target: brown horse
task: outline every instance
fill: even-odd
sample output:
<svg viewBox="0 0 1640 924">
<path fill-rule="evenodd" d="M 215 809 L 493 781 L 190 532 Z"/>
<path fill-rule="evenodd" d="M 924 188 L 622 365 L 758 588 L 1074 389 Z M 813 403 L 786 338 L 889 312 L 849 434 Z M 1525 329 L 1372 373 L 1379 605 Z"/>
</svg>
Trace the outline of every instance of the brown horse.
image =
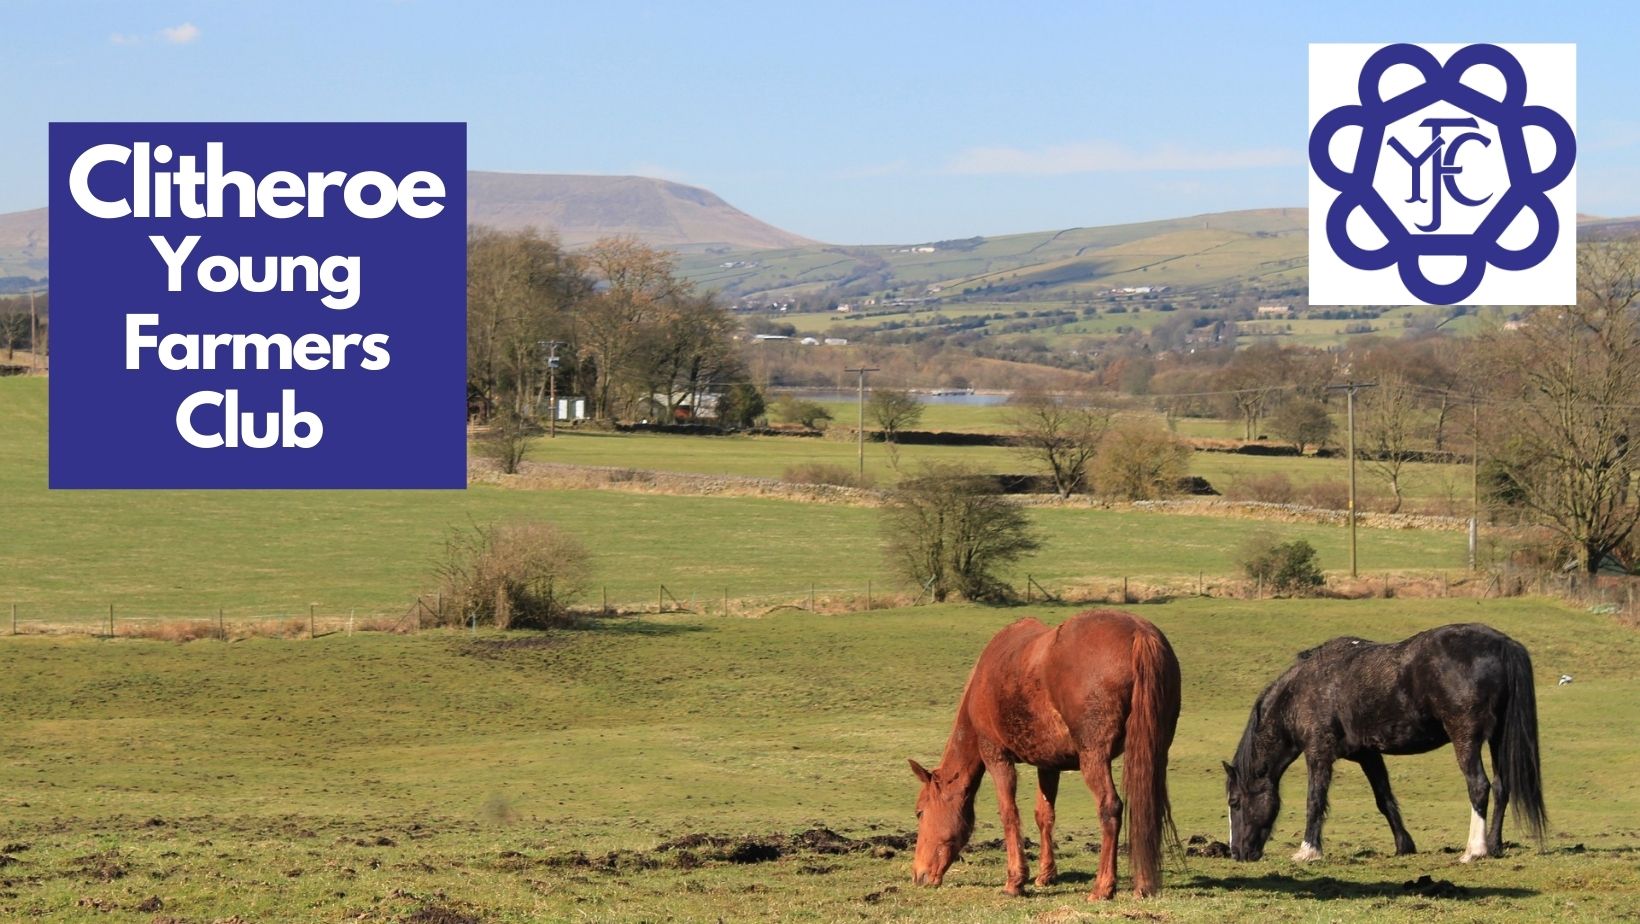
<svg viewBox="0 0 1640 924">
<path fill-rule="evenodd" d="M 1148 896 L 1158 891 L 1162 828 L 1172 826 L 1166 786 L 1167 760 L 1180 709 L 1180 668 L 1166 637 L 1149 621 L 1118 611 L 1089 611 L 1074 616 L 1055 629 L 1029 617 L 1002 629 L 987 645 L 969 676 L 940 765 L 929 771 L 913 760 L 910 767 L 923 784 L 916 805 L 918 833 L 913 869 L 915 883 L 937 885 L 968 841 L 974 828 L 974 801 L 983 774 L 989 770 L 995 783 L 1008 856 L 1007 894 L 1022 895 L 1029 872 L 1021 837 L 1014 764 L 1023 762 L 1039 768 L 1035 818 L 1041 833 L 1041 870 L 1036 884 L 1047 886 L 1056 875 L 1053 847 L 1054 804 L 1061 770 L 1080 770 L 1098 805 L 1102 831 L 1099 870 L 1090 900 L 1112 898 L 1116 888 L 1118 840 L 1124 811 L 1111 772 L 1111 761 L 1126 750 L 1124 771 L 1135 895 Z"/>
</svg>

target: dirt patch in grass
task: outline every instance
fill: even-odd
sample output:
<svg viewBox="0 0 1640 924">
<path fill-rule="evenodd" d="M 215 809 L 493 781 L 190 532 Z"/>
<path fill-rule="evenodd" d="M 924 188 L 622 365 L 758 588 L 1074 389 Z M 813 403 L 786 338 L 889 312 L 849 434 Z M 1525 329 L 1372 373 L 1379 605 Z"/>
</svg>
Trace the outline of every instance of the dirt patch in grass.
<svg viewBox="0 0 1640 924">
<path fill-rule="evenodd" d="M 458 911 L 446 906 L 429 904 L 399 919 L 404 924 L 480 924 L 481 918 Z"/>
<path fill-rule="evenodd" d="M 598 857 L 574 850 L 533 861 L 515 851 L 507 851 L 497 865 L 503 869 L 518 871 L 532 865 L 614 872 L 655 869 L 664 865 L 677 869 L 690 870 L 716 864 L 746 865 L 773 862 L 788 858 L 865 854 L 877 859 L 892 859 L 897 852 L 908 849 L 913 839 L 910 835 L 885 834 L 855 839 L 825 827 L 815 827 L 793 834 L 733 835 L 705 832 L 692 832 L 665 841 L 648 851 L 611 851 Z M 801 871 L 821 875 L 833 871 L 837 867 L 807 862 Z"/>
<path fill-rule="evenodd" d="M 1414 880 L 1409 880 L 1402 884 L 1402 890 L 1405 894 L 1433 898 L 1466 898 L 1470 891 L 1447 880 L 1437 880 L 1428 875 L 1423 875 Z"/>
<path fill-rule="evenodd" d="M 1231 857 L 1228 845 L 1199 833 L 1188 838 L 1186 842 L 1186 857 L 1225 858 Z"/>
<path fill-rule="evenodd" d="M 473 639 L 458 646 L 456 652 L 462 655 L 481 659 L 494 660 L 513 652 L 547 649 L 557 647 L 564 643 L 563 637 L 554 635 L 531 635 L 514 638 L 499 638 Z"/>
</svg>

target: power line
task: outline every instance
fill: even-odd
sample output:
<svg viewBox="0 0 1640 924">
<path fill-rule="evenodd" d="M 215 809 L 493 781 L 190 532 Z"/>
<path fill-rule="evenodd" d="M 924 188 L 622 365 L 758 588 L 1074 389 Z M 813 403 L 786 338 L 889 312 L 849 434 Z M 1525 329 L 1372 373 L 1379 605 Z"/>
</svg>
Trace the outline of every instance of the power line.
<svg viewBox="0 0 1640 924">
<path fill-rule="evenodd" d="M 1226 396 L 1264 392 L 1275 392 L 1295 390 L 1306 387 L 1298 384 L 1281 384 L 1279 385 L 1263 386 L 1238 389 L 1194 392 L 1178 392 L 1156 393 L 1143 397 L 1162 398 L 1211 397 Z"/>
</svg>

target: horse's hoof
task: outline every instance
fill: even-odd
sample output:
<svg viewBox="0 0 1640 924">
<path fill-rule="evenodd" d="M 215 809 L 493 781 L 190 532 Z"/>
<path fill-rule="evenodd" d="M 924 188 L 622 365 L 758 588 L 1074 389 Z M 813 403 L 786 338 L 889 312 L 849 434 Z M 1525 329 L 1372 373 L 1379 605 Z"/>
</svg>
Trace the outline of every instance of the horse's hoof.
<svg viewBox="0 0 1640 924">
<path fill-rule="evenodd" d="M 1459 863 L 1470 863 L 1476 860 L 1485 858 L 1489 855 L 1484 852 L 1480 853 L 1464 853 L 1459 859 Z"/>
<path fill-rule="evenodd" d="M 1035 882 L 1038 887 L 1046 887 L 1052 885 L 1056 877 L 1056 873 L 1048 872 L 1044 872 L 1036 877 Z"/>
<path fill-rule="evenodd" d="M 1115 889 L 1115 882 L 1105 885 L 1096 883 L 1094 890 L 1089 893 L 1087 900 L 1091 902 L 1096 901 L 1108 901 L 1114 899 Z"/>
<path fill-rule="evenodd" d="M 1417 853 L 1417 847 L 1410 841 L 1402 845 L 1397 845 L 1396 852 L 1396 856 L 1402 856 L 1413 855 Z"/>
<path fill-rule="evenodd" d="M 1301 845 L 1298 851 L 1293 854 L 1292 859 L 1296 862 L 1308 862 L 1322 859 L 1322 854 L 1319 849 L 1306 842 Z"/>
<path fill-rule="evenodd" d="M 1025 895 L 1025 891 L 1022 884 L 1007 884 L 1003 890 L 1004 894 L 1014 897 L 1021 897 Z"/>
</svg>

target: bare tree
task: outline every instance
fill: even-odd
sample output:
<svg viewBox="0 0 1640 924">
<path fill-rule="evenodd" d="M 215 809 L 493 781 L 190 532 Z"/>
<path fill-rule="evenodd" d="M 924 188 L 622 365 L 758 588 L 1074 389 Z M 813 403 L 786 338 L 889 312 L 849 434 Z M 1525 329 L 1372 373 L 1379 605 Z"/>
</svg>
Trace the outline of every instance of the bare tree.
<svg viewBox="0 0 1640 924">
<path fill-rule="evenodd" d="M 1093 465 L 1095 487 L 1103 495 L 1132 500 L 1156 499 L 1177 492 L 1179 483 L 1187 476 L 1191 451 L 1188 445 L 1159 424 L 1142 420 L 1130 420 L 1112 428 L 1102 441 Z"/>
<path fill-rule="evenodd" d="M 867 403 L 867 415 L 879 428 L 888 451 L 891 465 L 894 469 L 899 470 L 899 458 L 897 435 L 916 426 L 921 421 L 925 406 L 908 391 L 893 389 L 875 389 Z"/>
<path fill-rule="evenodd" d="M 1037 391 L 1025 391 L 1016 396 L 1006 417 L 1007 423 L 1015 431 L 1014 446 L 1023 457 L 1042 466 L 1052 478 L 1057 493 L 1066 498 L 1085 486 L 1088 464 L 1095 454 L 1111 425 L 1113 410 L 1082 397 L 1050 395 Z"/>
<path fill-rule="evenodd" d="M 892 441 L 897 434 L 915 427 L 921 421 L 925 406 L 906 390 L 874 389 L 867 403 L 867 415 L 877 426 L 887 440 Z"/>
<path fill-rule="evenodd" d="M 627 373 L 664 407 L 664 420 L 675 420 L 680 406 L 686 404 L 698 412 L 705 395 L 722 393 L 730 385 L 746 378 L 743 362 L 733 340 L 739 324 L 709 294 L 679 293 L 668 298 L 652 320 L 637 331 Z"/>
<path fill-rule="evenodd" d="M 565 252 L 554 238 L 538 236 L 533 230 L 506 234 L 476 227 L 468 233 L 468 391 L 480 405 L 480 415 L 486 418 L 501 409 L 528 417 L 545 386 L 546 360 L 539 347 L 540 341 L 572 338 L 571 314 L 591 293 L 592 283 L 582 270 L 578 258 Z"/>
<path fill-rule="evenodd" d="M 13 360 L 16 346 L 28 340 L 30 324 L 29 316 L 24 312 L 0 310 L 0 347 L 5 348 L 5 359 Z"/>
<path fill-rule="evenodd" d="M 1605 242 L 1583 246 L 1579 258 L 1579 300 L 1576 306 L 1536 309 L 1517 331 L 1499 330 L 1486 334 L 1481 344 L 1481 364 L 1494 395 L 1502 400 L 1485 409 L 1488 420 L 1483 424 L 1487 455 L 1507 482 L 1507 493 L 1575 547 L 1579 567 L 1592 574 L 1634 534 L 1640 511 L 1632 491 L 1640 446 L 1640 262 L 1640 243 Z"/>
<path fill-rule="evenodd" d="M 1376 387 L 1365 391 L 1360 401 L 1361 409 L 1358 415 L 1358 425 L 1365 450 L 1361 455 L 1363 466 L 1385 480 L 1395 499 L 1390 513 L 1398 512 L 1404 500 L 1402 480 L 1405 464 L 1415 456 L 1413 445 L 1419 409 L 1416 389 L 1406 380 L 1394 374 L 1382 377 Z"/>
<path fill-rule="evenodd" d="M 458 623 L 470 618 L 503 628 L 548 628 L 573 622 L 568 606 L 587 588 L 592 556 L 579 540 L 550 523 L 528 521 L 498 525 L 474 525 L 470 530 L 453 529 L 446 542 L 445 555 L 436 572 L 448 611 Z"/>
<path fill-rule="evenodd" d="M 503 474 L 514 474 L 518 472 L 532 442 L 538 431 L 530 419 L 520 414 L 508 404 L 492 416 L 490 429 L 478 437 L 475 449 L 477 453 L 494 459 Z"/>
<path fill-rule="evenodd" d="M 1472 341 L 1438 336 L 1417 341 L 1408 347 L 1408 377 L 1420 391 L 1420 401 L 1435 412 L 1433 447 L 1436 451 L 1445 451 L 1447 426 L 1450 415 L 1462 402 L 1457 393 L 1460 371 L 1467 361 L 1467 355 L 1472 349 Z"/>
<path fill-rule="evenodd" d="M 1244 422 L 1244 439 L 1255 440 L 1259 434 L 1259 425 L 1278 393 L 1287 386 L 1291 358 L 1286 350 L 1274 343 L 1257 343 L 1252 346 L 1238 351 L 1217 377 L 1216 387 L 1227 392 L 1227 401 Z"/>
<path fill-rule="evenodd" d="M 963 468 L 930 465 L 919 477 L 907 479 L 890 493 L 883 508 L 882 523 L 890 565 L 896 572 L 927 589 L 937 603 L 956 593 L 970 600 L 1007 599 L 1012 593 L 996 572 L 1040 548 L 1040 540 L 1025 509 L 995 492 L 986 480 Z"/>
<path fill-rule="evenodd" d="M 1336 428 L 1334 423 L 1324 406 L 1317 401 L 1307 398 L 1298 398 L 1286 402 L 1271 416 L 1269 429 L 1272 433 L 1293 445 L 1301 456 L 1308 446 L 1320 447 L 1330 440 Z"/>
<path fill-rule="evenodd" d="M 674 297 L 688 293 L 688 285 L 676 278 L 673 257 L 630 238 L 620 237 L 598 240 L 584 257 L 601 286 L 595 294 L 582 302 L 578 326 L 581 348 L 596 369 L 594 414 L 611 420 L 615 415 L 615 388 L 623 373 L 629 372 L 646 328 L 663 321 Z"/>
</svg>

